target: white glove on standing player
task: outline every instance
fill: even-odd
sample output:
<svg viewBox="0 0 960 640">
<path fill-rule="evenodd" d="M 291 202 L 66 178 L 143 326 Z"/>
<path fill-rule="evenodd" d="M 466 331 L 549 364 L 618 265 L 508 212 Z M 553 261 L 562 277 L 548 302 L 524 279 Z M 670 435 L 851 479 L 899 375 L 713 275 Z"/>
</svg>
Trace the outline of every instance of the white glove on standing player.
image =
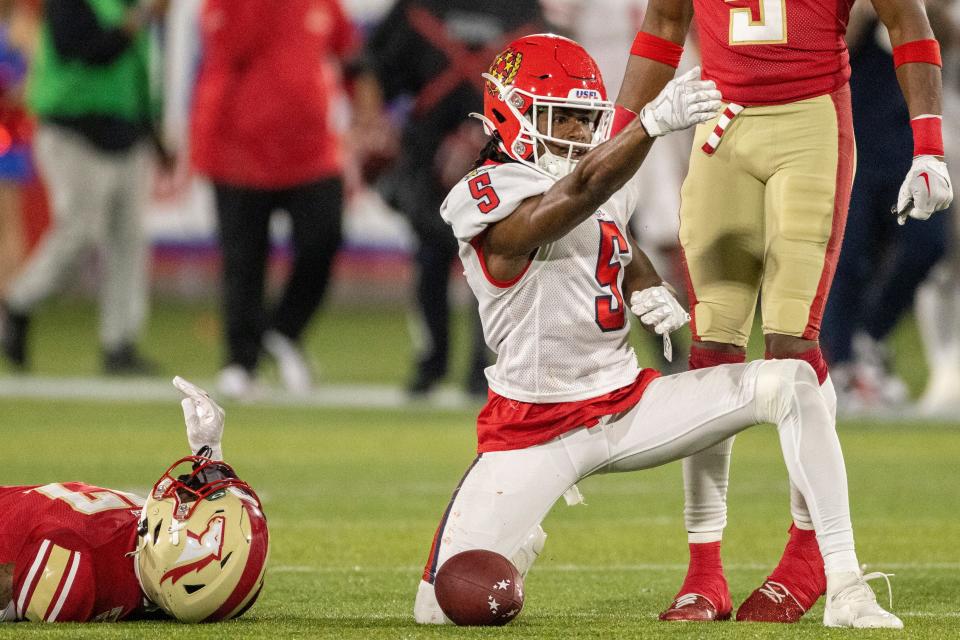
<svg viewBox="0 0 960 640">
<path fill-rule="evenodd" d="M 699 79 L 701 70 L 698 65 L 686 73 L 670 81 L 655 99 L 642 108 L 639 115 L 642 125 L 650 137 L 656 137 L 675 131 L 682 130 L 707 121 L 715 117 L 720 109 L 722 97 L 714 82 Z"/>
<path fill-rule="evenodd" d="M 212 450 L 211 458 L 215 460 L 223 460 L 221 443 L 224 426 L 225 414 L 224 410 L 210 398 L 206 391 L 178 376 L 173 379 L 173 385 L 186 396 L 181 402 L 187 432 L 187 436 L 191 451 L 195 455 L 205 446 L 209 446 Z"/>
<path fill-rule="evenodd" d="M 953 190 L 946 164 L 934 156 L 928 155 L 921 155 L 914 158 L 912 165 L 900 189 L 896 209 L 899 224 L 905 224 L 907 216 L 920 220 L 927 220 L 933 213 L 947 208 L 953 200 Z"/>
<path fill-rule="evenodd" d="M 640 320 L 644 324 L 653 328 L 656 334 L 661 335 L 668 334 L 682 327 L 689 322 L 690 316 L 666 286 L 660 285 L 633 292 L 630 299 L 630 309 Z"/>
</svg>

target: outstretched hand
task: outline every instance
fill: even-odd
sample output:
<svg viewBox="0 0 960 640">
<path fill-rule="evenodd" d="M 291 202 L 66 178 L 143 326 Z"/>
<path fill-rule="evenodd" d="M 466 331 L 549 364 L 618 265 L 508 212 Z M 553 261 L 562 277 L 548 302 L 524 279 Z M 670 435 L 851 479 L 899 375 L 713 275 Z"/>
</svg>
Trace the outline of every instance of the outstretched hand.
<svg viewBox="0 0 960 640">
<path fill-rule="evenodd" d="M 710 80 L 700 80 L 701 68 L 697 66 L 684 74 L 670 81 L 655 99 L 643 107 L 639 115 L 642 125 L 650 137 L 656 137 L 675 131 L 682 130 L 707 121 L 715 117 L 720 110 L 722 97 L 714 82 Z"/>
<path fill-rule="evenodd" d="M 177 375 L 172 381 L 173 385 L 186 396 L 181 402 L 188 440 L 192 453 L 196 455 L 199 450 L 205 446 L 209 446 L 212 450 L 211 457 L 216 460 L 223 460 L 221 443 L 224 426 L 225 412 L 217 403 L 210 398 L 206 391 Z"/>
</svg>

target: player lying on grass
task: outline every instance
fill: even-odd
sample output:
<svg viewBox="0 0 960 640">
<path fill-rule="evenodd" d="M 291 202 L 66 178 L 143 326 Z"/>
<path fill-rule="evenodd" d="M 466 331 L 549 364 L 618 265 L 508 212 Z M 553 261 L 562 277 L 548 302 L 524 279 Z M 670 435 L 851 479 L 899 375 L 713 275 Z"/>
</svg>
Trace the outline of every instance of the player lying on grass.
<svg viewBox="0 0 960 640">
<path fill-rule="evenodd" d="M 187 622 L 226 620 L 240 615 L 253 605 L 262 587 L 268 552 L 267 524 L 257 494 L 222 461 L 221 440 L 225 412 L 201 389 L 178 377 L 173 382 L 186 396 L 182 403 L 192 455 L 176 462 L 159 478 L 146 500 L 129 493 L 72 482 L 0 488 L 0 621 L 33 621 L 64 622 L 111 621 L 168 616 Z"/>
<path fill-rule="evenodd" d="M 628 340 L 627 302 L 644 325 L 664 336 L 684 325 L 689 318 L 643 254 L 628 239 L 628 220 L 640 195 L 630 181 L 656 137 L 712 118 L 721 102 L 713 83 L 698 80 L 699 69 L 671 81 L 634 121 L 605 143 L 613 110 L 595 62 L 577 43 L 554 35 L 534 35 L 517 40 L 495 60 L 488 74 L 483 119 L 492 138 L 478 167 L 451 191 L 441 211 L 459 241 L 467 280 L 477 299 L 487 342 L 499 355 L 496 364 L 487 370 L 490 398 L 478 417 L 478 455 L 463 477 L 440 523 L 417 594 L 414 615 L 420 623 L 445 623 L 432 587 L 437 570 L 448 557 L 473 548 L 488 549 L 510 558 L 526 572 L 544 540 L 540 523 L 555 501 L 588 475 L 651 468 L 696 453 L 752 425 L 775 423 L 790 476 L 807 500 L 826 567 L 829 588 L 823 623 L 830 626 L 900 628 L 901 620 L 881 608 L 861 571 L 854 547 L 844 464 L 833 418 L 819 390 L 816 374 L 806 361 L 775 360 L 723 366 L 666 377 L 640 367 Z"/>
</svg>

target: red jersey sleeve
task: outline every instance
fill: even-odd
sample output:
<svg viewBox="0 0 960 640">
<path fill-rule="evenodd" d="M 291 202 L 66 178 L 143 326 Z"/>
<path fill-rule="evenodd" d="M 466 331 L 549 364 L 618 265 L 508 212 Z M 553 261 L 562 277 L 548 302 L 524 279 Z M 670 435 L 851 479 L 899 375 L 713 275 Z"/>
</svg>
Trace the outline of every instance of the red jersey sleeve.
<svg viewBox="0 0 960 640">
<path fill-rule="evenodd" d="M 33 541 L 23 547 L 15 563 L 13 590 L 13 598 L 17 619 L 33 621 L 56 622 L 84 622 L 89 620 L 93 613 L 96 592 L 93 558 L 85 546 L 70 539 L 52 536 Z"/>
</svg>

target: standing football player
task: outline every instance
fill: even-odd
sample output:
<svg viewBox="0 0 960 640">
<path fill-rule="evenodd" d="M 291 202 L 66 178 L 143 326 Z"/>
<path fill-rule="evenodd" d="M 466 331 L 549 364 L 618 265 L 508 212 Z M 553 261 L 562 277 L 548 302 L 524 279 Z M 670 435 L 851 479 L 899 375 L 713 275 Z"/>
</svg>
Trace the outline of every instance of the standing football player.
<svg viewBox="0 0 960 640">
<path fill-rule="evenodd" d="M 855 164 L 849 86 L 850 68 L 844 34 L 853 0 L 824 3 L 816 0 L 652 0 L 633 46 L 627 76 L 618 98 L 618 124 L 627 121 L 672 79 L 692 17 L 696 16 L 704 77 L 716 82 L 727 103 L 719 117 L 698 127 L 682 195 L 680 238 L 685 257 L 693 339 L 689 365 L 694 370 L 743 361 L 759 292 L 767 359 L 801 359 L 813 367 L 829 410 L 835 415 L 836 397 L 818 341 L 821 320 L 842 240 Z M 942 157 L 940 52 L 920 0 L 871 0 L 880 19 L 888 29 L 894 49 L 893 63 L 909 109 L 914 145 L 912 165 L 900 189 L 895 211 L 903 224 L 909 216 L 922 221 L 951 204 L 953 189 Z M 716 620 L 729 618 L 733 607 L 720 559 L 720 543 L 725 523 L 731 438 L 684 461 L 685 519 L 691 549 L 687 577 L 662 620 Z M 792 527 L 783 557 L 771 575 L 738 609 L 737 620 L 796 622 L 827 588 L 810 511 L 796 485 L 791 485 Z"/>
<path fill-rule="evenodd" d="M 0 621 L 93 622 L 168 616 L 187 622 L 227 620 L 243 614 L 254 603 L 262 589 L 269 545 L 266 521 L 257 494 L 222 461 L 221 440 L 225 412 L 202 390 L 179 377 L 173 383 L 186 395 L 182 403 L 192 455 L 175 462 L 158 480 L 146 500 L 129 493 L 72 482 L 30 486 L 0 487 L 0 600 Z"/>
<path fill-rule="evenodd" d="M 575 484 L 587 475 L 655 467 L 707 448 L 754 424 L 776 423 L 789 474 L 807 500 L 827 567 L 829 594 L 823 622 L 828 626 L 900 628 L 901 620 L 879 607 L 856 558 L 849 511 L 846 476 L 833 416 L 819 389 L 816 374 L 807 363 L 794 360 L 757 361 L 662 377 L 652 369 L 640 369 L 628 339 L 627 303 L 644 325 L 665 338 L 688 321 L 687 314 L 628 235 L 628 221 L 641 194 L 630 181 L 656 137 L 706 121 L 719 110 L 721 97 L 712 81 L 699 81 L 699 67 L 672 81 L 616 137 L 606 142 L 613 110 L 595 62 L 578 44 L 556 35 L 533 35 L 516 40 L 496 58 L 488 73 L 482 120 L 492 137 L 475 169 L 453 188 L 440 211 L 457 238 L 468 283 L 477 298 L 486 341 L 499 357 L 487 371 L 490 398 L 478 417 L 478 455 L 459 484 L 437 530 L 417 594 L 413 617 L 420 623 L 445 623 L 433 587 L 437 569 L 450 557 L 467 549 L 488 549 L 512 559 L 522 573 L 527 570 L 544 542 L 539 524 L 560 495 L 575 493 Z"/>
</svg>

